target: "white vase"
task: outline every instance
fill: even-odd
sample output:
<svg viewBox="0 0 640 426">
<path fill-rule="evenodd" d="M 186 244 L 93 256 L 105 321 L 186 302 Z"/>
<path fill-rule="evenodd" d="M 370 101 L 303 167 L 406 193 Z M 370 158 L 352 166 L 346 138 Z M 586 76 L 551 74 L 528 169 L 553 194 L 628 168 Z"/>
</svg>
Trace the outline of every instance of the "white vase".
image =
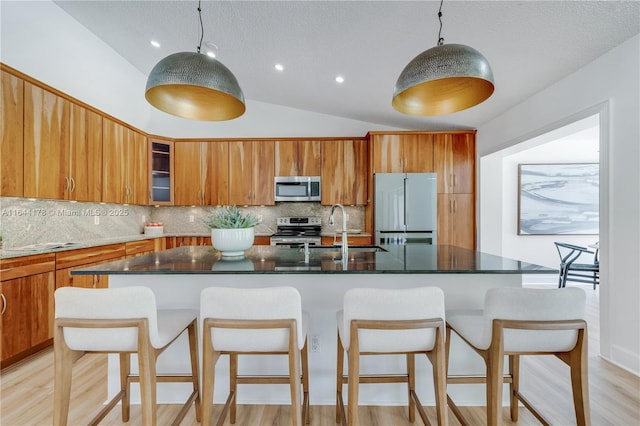
<svg viewBox="0 0 640 426">
<path fill-rule="evenodd" d="M 228 257 L 237 256 L 243 256 L 245 250 L 249 249 L 253 244 L 254 240 L 254 228 L 245 228 L 223 229 L 214 228 L 211 230 L 212 246 L 221 252 L 222 256 Z"/>
</svg>

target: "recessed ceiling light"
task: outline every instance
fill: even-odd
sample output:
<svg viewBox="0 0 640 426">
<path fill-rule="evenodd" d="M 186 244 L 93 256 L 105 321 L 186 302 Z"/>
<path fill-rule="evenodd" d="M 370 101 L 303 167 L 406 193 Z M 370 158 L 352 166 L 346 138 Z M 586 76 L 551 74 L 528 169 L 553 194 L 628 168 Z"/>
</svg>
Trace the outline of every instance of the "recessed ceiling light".
<svg viewBox="0 0 640 426">
<path fill-rule="evenodd" d="M 284 66 L 282 64 L 278 63 L 277 62 L 274 66 L 274 68 L 278 71 L 282 71 L 284 70 Z"/>
<path fill-rule="evenodd" d="M 339 75 L 340 76 L 336 76 L 335 81 L 338 83 L 343 83 L 344 81 L 344 77 Z"/>
<path fill-rule="evenodd" d="M 150 44 L 153 46 L 157 48 L 161 47 L 160 46 L 160 43 L 154 40 L 152 40 L 151 39 Z"/>
</svg>

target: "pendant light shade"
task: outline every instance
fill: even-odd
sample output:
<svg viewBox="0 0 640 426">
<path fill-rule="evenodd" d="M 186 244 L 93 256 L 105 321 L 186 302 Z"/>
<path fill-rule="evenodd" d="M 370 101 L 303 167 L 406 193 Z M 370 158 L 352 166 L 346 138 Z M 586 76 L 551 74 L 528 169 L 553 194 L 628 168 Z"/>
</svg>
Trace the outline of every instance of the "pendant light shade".
<svg viewBox="0 0 640 426">
<path fill-rule="evenodd" d="M 235 77 L 229 69 L 216 59 L 200 53 L 190 52 L 182 52 L 167 56 L 155 65 L 147 79 L 145 97 L 150 104 L 163 111 L 173 115 L 189 119 L 207 121 L 217 121 L 230 120 L 241 116 L 245 111 L 245 101 L 243 93 Z"/>
<path fill-rule="evenodd" d="M 405 114 L 427 116 L 447 114 L 463 110 L 479 104 L 491 96 L 494 91 L 493 73 L 487 60 L 480 52 L 468 46 L 460 44 L 443 44 L 424 51 L 413 59 L 404 69 L 396 82 L 392 104 L 395 109 Z"/>
<path fill-rule="evenodd" d="M 493 72 L 486 58 L 478 51 L 468 46 L 460 44 L 445 44 L 442 35 L 442 8 L 444 0 L 441 0 L 438 15 L 440 27 L 436 46 L 423 52 L 414 58 L 404 69 L 399 76 L 395 86 L 392 102 L 392 106 L 401 113 L 419 116 L 431 116 L 447 114 L 467 109 L 482 102 L 491 96 L 494 91 Z"/>
</svg>

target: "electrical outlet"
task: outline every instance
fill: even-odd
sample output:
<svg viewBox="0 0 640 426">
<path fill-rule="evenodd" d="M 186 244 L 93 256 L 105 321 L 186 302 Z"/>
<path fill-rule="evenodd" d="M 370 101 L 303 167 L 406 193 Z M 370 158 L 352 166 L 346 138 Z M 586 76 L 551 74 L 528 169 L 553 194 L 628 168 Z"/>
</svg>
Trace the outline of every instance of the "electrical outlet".
<svg viewBox="0 0 640 426">
<path fill-rule="evenodd" d="M 95 215 L 94 218 L 94 223 L 95 225 L 99 225 L 100 221 L 100 217 L 97 215 Z"/>
<path fill-rule="evenodd" d="M 193 223 L 195 219 L 194 215 L 189 215 L 189 222 Z"/>
<path fill-rule="evenodd" d="M 263 215 L 259 214 L 261 215 L 257 215 L 257 218 L 259 222 L 262 222 L 263 218 Z"/>
<path fill-rule="evenodd" d="M 349 221 L 349 214 L 346 214 L 346 221 Z"/>
<path fill-rule="evenodd" d="M 141 220 L 142 223 L 145 223 L 146 221 L 146 216 L 144 215 L 142 215 Z"/>
<path fill-rule="evenodd" d="M 309 351 L 313 353 L 319 353 L 320 351 L 320 337 L 317 335 L 310 335 L 309 338 Z"/>
</svg>

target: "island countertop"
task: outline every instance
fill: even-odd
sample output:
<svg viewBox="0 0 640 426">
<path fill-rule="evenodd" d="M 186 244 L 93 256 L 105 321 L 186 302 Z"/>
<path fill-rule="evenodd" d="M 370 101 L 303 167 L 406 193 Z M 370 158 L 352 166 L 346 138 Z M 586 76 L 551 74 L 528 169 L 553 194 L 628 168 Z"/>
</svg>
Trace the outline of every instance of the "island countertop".
<svg viewBox="0 0 640 426">
<path fill-rule="evenodd" d="M 557 270 L 517 260 L 452 246 L 438 245 L 380 245 L 378 249 L 370 247 L 350 247 L 347 259 L 343 259 L 339 247 L 330 247 L 326 246 L 310 248 L 308 257 L 301 249 L 266 246 L 254 246 L 245 252 L 245 256 L 238 258 L 226 258 L 209 246 L 185 246 L 128 259 L 106 263 L 72 271 L 73 274 L 111 275 L 180 274 L 251 274 L 358 273 L 393 273 L 440 274 L 444 273 L 465 274 L 557 274 Z"/>
</svg>

